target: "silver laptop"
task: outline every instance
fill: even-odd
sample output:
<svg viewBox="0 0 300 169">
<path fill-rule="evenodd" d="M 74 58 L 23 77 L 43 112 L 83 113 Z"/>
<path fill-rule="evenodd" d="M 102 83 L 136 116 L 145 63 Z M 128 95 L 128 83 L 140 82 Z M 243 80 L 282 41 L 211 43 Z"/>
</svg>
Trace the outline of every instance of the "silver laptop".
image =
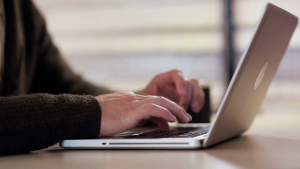
<svg viewBox="0 0 300 169">
<path fill-rule="evenodd" d="M 275 75 L 279 65 L 284 55 L 298 22 L 298 18 L 286 11 L 272 4 L 268 4 L 264 14 L 256 28 L 252 41 L 242 56 L 224 96 L 218 109 L 214 120 L 212 124 L 177 124 L 171 126 L 171 131 L 160 131 L 156 128 L 137 128 L 117 135 L 101 137 L 94 139 L 87 139 L 65 140 L 59 143 L 61 147 L 69 149 L 191 149 L 204 148 L 231 138 L 240 135 L 250 127 L 266 95 L 267 90 Z"/>
</svg>

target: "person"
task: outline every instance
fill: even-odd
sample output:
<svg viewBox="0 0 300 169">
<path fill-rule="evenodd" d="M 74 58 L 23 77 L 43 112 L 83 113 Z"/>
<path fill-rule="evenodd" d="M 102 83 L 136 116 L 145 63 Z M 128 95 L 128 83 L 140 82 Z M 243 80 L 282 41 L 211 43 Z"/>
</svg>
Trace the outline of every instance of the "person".
<svg viewBox="0 0 300 169">
<path fill-rule="evenodd" d="M 163 130 L 169 130 L 168 122 L 175 122 L 188 123 L 192 118 L 185 110 L 190 106 L 197 113 L 204 105 L 204 94 L 196 79 L 185 79 L 180 70 L 173 70 L 158 75 L 138 94 L 131 92 L 117 92 L 111 91 L 104 87 L 98 87 L 85 81 L 71 70 L 52 41 L 47 29 L 43 16 L 31 0 L 0 0 L 0 86 L 0 155 L 24 153 L 49 147 L 64 139 L 81 138 L 95 138 L 100 135 L 108 135 L 122 132 L 137 126 L 142 125 L 148 120 L 154 122 Z"/>
</svg>

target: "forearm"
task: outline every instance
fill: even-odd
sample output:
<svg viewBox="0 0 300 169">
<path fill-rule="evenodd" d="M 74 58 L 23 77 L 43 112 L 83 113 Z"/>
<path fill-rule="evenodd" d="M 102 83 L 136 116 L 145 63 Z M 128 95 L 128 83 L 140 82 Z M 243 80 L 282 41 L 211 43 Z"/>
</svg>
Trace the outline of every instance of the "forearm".
<svg viewBox="0 0 300 169">
<path fill-rule="evenodd" d="M 98 102 L 94 97 L 90 96 L 66 95 L 35 94 L 35 95 L 8 97 L 0 97 L 0 117 L 1 121 L 0 126 L 0 155 L 23 153 L 31 151 L 45 148 L 65 139 L 78 138 L 89 138 L 98 137 L 100 129 L 101 113 L 100 107 Z"/>
</svg>

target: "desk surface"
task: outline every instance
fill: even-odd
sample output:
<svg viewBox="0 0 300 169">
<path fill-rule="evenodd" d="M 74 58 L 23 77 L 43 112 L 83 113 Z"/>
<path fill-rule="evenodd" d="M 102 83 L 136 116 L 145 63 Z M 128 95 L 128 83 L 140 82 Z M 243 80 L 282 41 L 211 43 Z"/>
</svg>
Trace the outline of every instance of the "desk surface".
<svg viewBox="0 0 300 169">
<path fill-rule="evenodd" d="M 191 168 L 248 168 L 300 168 L 300 114 L 295 111 L 265 112 L 258 114 L 256 119 L 251 129 L 240 137 L 231 140 L 204 150 L 63 150 L 56 146 L 52 147 L 48 149 L 28 154 L 11 156 L 0 157 L 0 168 L 21 168 L 25 169 L 38 168 L 69 168 L 73 169 L 78 168 L 107 168 L 111 169 L 118 168 L 138 168 L 149 169 L 166 167 L 174 169 Z"/>
</svg>

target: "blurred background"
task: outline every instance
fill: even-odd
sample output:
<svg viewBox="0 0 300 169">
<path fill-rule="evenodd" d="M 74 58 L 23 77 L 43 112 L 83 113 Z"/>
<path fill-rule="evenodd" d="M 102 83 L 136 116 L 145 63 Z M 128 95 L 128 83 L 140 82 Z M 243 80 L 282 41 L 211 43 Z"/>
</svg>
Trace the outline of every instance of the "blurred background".
<svg viewBox="0 0 300 169">
<path fill-rule="evenodd" d="M 213 109 L 217 108 L 228 84 L 229 79 L 245 48 L 250 42 L 256 24 L 263 13 L 267 2 L 271 2 L 291 12 L 300 17 L 300 0 L 294 0 L 163 0 L 38 0 L 34 0 L 44 15 L 48 24 L 48 28 L 55 42 L 60 49 L 63 55 L 76 72 L 82 74 L 84 78 L 96 84 L 109 86 L 114 89 L 124 91 L 131 90 L 136 91 L 145 87 L 156 74 L 176 68 L 182 70 L 185 76 L 203 79 L 211 86 L 211 98 Z M 272 108 L 276 111 L 296 108 L 300 98 L 300 69 L 298 65 L 300 61 L 300 34 L 298 26 L 287 52 L 281 64 L 275 79 L 270 88 L 262 109 L 266 107 Z"/>
</svg>

